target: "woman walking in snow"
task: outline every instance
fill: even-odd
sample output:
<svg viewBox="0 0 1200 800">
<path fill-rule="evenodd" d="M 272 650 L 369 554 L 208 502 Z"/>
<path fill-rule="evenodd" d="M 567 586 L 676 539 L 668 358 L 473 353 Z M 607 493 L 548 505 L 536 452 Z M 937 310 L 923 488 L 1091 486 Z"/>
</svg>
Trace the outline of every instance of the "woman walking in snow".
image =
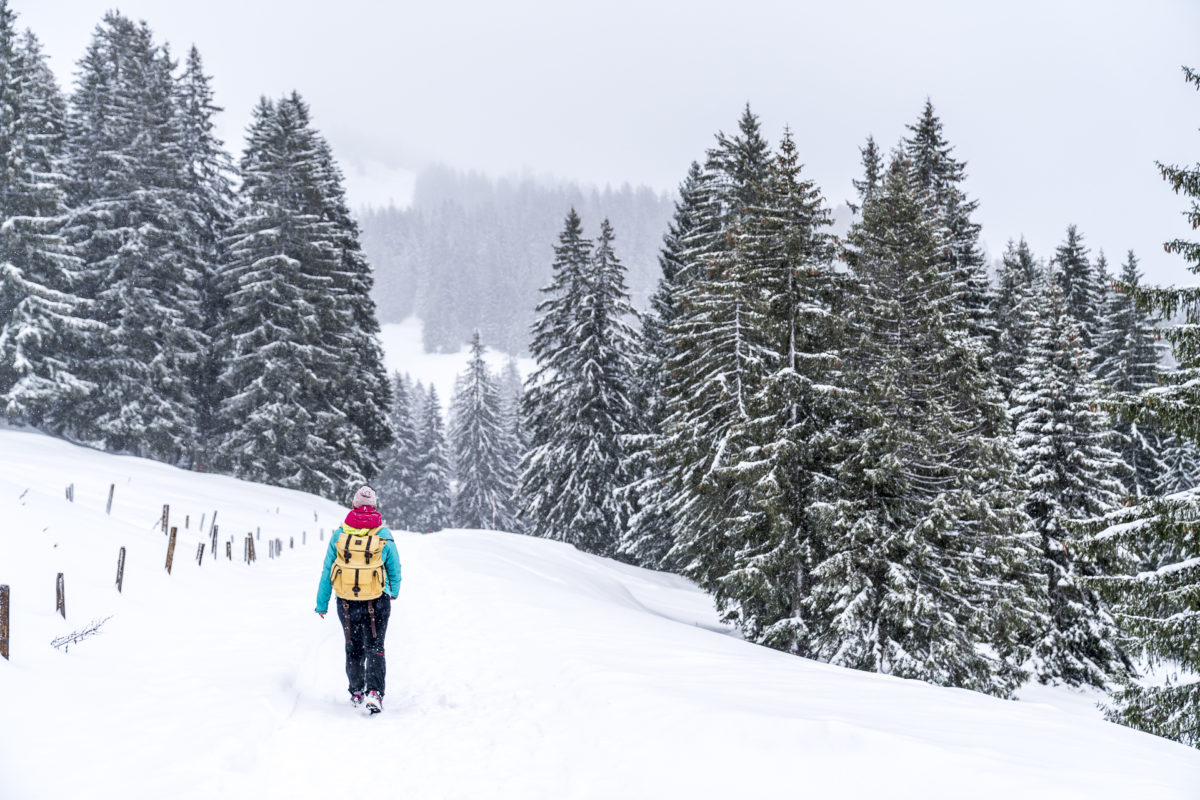
<svg viewBox="0 0 1200 800">
<path fill-rule="evenodd" d="M 382 711 L 386 671 L 384 641 L 391 603 L 398 591 L 401 578 L 400 562 L 392 534 L 383 524 L 381 516 L 376 509 L 377 496 L 369 486 L 363 486 L 354 495 L 352 508 L 342 525 L 333 532 L 325 559 L 317 597 L 316 612 L 324 619 L 332 593 L 337 595 L 337 613 L 345 634 L 346 671 L 352 703 L 356 707 L 364 706 L 372 714 Z"/>
</svg>

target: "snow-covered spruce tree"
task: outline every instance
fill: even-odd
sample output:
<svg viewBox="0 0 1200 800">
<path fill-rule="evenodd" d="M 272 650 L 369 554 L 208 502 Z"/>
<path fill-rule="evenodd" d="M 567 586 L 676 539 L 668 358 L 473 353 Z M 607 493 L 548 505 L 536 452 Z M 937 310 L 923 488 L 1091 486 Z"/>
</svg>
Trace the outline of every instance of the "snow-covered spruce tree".
<svg viewBox="0 0 1200 800">
<path fill-rule="evenodd" d="M 1097 596 L 1082 584 L 1081 577 L 1098 573 L 1097 565 L 1080 552 L 1078 532 L 1070 523 L 1102 514 L 1117 506 L 1124 491 L 1120 478 L 1126 469 L 1110 444 L 1115 438 L 1107 413 L 1098 407 L 1100 390 L 1089 370 L 1089 357 L 1079 325 L 1064 297 L 1056 275 L 1039 287 L 1038 316 L 1013 401 L 1020 463 L 1031 489 L 1025 507 L 1041 539 L 1042 567 L 1049 589 L 1050 624 L 1036 644 L 1031 667 L 1038 681 L 1103 686 L 1127 665 L 1110 618 Z"/>
<path fill-rule="evenodd" d="M 1023 236 L 1016 245 L 1010 240 L 1003 255 L 996 290 L 992 293 L 993 313 L 998 333 L 994 348 L 993 364 L 999 388 L 1004 398 L 1009 401 L 1019 380 L 1018 370 L 1024 361 L 1035 318 L 1033 288 L 1041 272 Z"/>
<path fill-rule="evenodd" d="M 870 201 L 881 183 L 884 175 L 884 162 L 883 157 L 873 137 L 868 135 L 867 143 L 860 150 L 863 175 L 861 180 L 857 179 L 853 180 L 852 184 L 858 195 L 858 204 L 849 204 L 854 212 L 858 213 L 865 204 Z"/>
<path fill-rule="evenodd" d="M 745 324 L 748 306 L 756 293 L 734 252 L 744 218 L 761 205 L 770 167 L 770 152 L 755 115 L 747 107 L 735 136 L 717 135 L 717 145 L 709 151 L 694 192 L 695 216 L 681 258 L 686 278 L 678 290 L 676 316 L 665 329 L 670 352 L 664 389 L 668 409 L 659 450 L 659 463 L 669 489 L 667 510 L 673 521 L 674 546 L 669 556 L 683 565 L 683 572 L 713 593 L 732 568 L 732 551 L 726 544 L 727 523 L 750 501 L 720 468 L 727 465 L 727 448 L 732 425 L 748 420 L 747 400 L 759 389 L 772 357 L 760 341 L 753 341 Z"/>
<path fill-rule="evenodd" d="M 514 506 L 518 527 L 525 533 L 546 537 L 553 535 L 547 518 L 549 505 L 554 501 L 565 471 L 571 467 L 555 444 L 554 434 L 563 421 L 570 387 L 567 359 L 571 345 L 570 334 L 580 315 L 591 254 L 591 242 L 584 237 L 580 218 L 573 208 L 568 213 L 554 253 L 550 284 L 541 290 L 548 296 L 537 305 L 539 316 L 531 327 L 530 352 L 536 363 L 535 371 L 526 379 L 522 403 L 522 426 L 528 438 L 528 445 L 519 464 Z"/>
<path fill-rule="evenodd" d="M 1115 694 L 1108 715 L 1117 722 L 1200 747 L 1200 682 L 1193 677 L 1200 672 L 1200 539 L 1200 493 L 1193 489 L 1119 509 L 1100 524 L 1089 545 L 1129 569 L 1091 579 L 1090 584 L 1112 603 L 1114 617 L 1124 632 L 1132 636 L 1149 660 L 1176 674 L 1166 681 L 1151 685 L 1127 684 Z M 1150 422 L 1193 443 L 1200 442 L 1200 299 L 1200 288 L 1122 286 L 1122 292 L 1130 294 L 1139 310 L 1156 312 L 1168 320 L 1183 311 L 1185 322 L 1165 330 L 1180 369 L 1163 377 L 1165 384 L 1112 405 L 1126 417 L 1143 424 Z M 1200 163 L 1184 167 L 1159 163 L 1160 172 L 1173 189 L 1191 199 L 1185 216 L 1194 228 L 1200 227 Z M 1183 255 L 1193 273 L 1200 273 L 1200 243 L 1177 238 L 1166 243 L 1166 251 Z M 1160 558 L 1156 569 L 1144 570 L 1132 560 L 1119 558 L 1122 551 L 1139 551 L 1147 547 Z M 1200 90 L 1200 73 L 1184 68 L 1185 79 Z"/>
<path fill-rule="evenodd" d="M 1075 225 L 1070 225 L 1064 242 L 1057 248 L 1051 264 L 1068 310 L 1079 324 L 1079 331 L 1089 358 L 1095 358 L 1091 351 L 1096 347 L 1101 318 L 1103 313 L 1105 284 L 1096 265 L 1092 263 L 1082 235 L 1078 231 Z"/>
<path fill-rule="evenodd" d="M 219 382 L 221 357 L 213 337 L 228 311 L 228 298 L 223 295 L 219 273 L 223 260 L 222 244 L 231 224 L 235 199 L 233 187 L 234 162 L 215 133 L 214 116 L 223 109 L 214 104 L 209 75 L 205 74 L 200 52 L 192 46 L 175 86 L 183 174 L 183 188 L 190 207 L 188 220 L 195 243 L 196 268 L 200 275 L 199 289 L 202 326 L 210 337 L 199 366 L 189 376 L 196 401 L 196 437 L 191 458 L 193 468 L 204 470 L 213 462 L 212 452 L 219 447 L 218 407 L 221 397 Z"/>
<path fill-rule="evenodd" d="M 910 165 L 898 158 L 849 235 L 845 256 L 859 285 L 853 324 L 854 343 L 844 362 L 858 393 L 849 419 L 825 557 L 812 571 L 813 655 L 837 664 L 1007 696 L 1025 677 L 1019 667 L 1033 633 L 1045 623 L 1035 544 L 1028 532 L 1012 448 L 1004 427 L 1004 409 L 977 342 L 954 321 L 956 276 L 944 269 L 936 220 L 910 180 Z"/>
<path fill-rule="evenodd" d="M 173 463 L 186 463 L 196 437 L 196 401 L 190 376 L 202 361 L 208 341 L 202 326 L 199 289 L 203 275 L 198 268 L 197 245 L 189 216 L 193 208 L 182 183 L 186 166 L 183 160 L 172 61 L 166 48 L 155 44 L 149 28 L 111 11 L 97 28 L 81 62 L 69 117 L 68 168 L 72 211 L 63 232 L 84 264 L 78 291 L 88 299 L 91 318 L 105 329 L 87 340 L 79 352 L 79 374 L 97 388 L 70 408 L 69 433 L 113 449 Z"/>
<path fill-rule="evenodd" d="M 514 529 L 510 502 L 515 480 L 515 464 L 510 460 L 515 449 L 504 424 L 503 405 L 496 380 L 484 360 L 485 347 L 477 330 L 471 342 L 471 356 L 466 373 L 459 376 L 451 403 L 449 439 L 456 484 L 452 502 L 451 519 L 454 527 L 506 531 Z"/>
<path fill-rule="evenodd" d="M 391 424 L 396 436 L 383 455 L 383 469 L 375 480 L 375 485 L 382 509 L 390 526 L 410 530 L 415 528 L 414 522 L 419 504 L 418 461 L 421 452 L 417 421 L 420 417 L 418 411 L 411 399 L 417 391 L 424 392 L 424 388 L 414 389 L 406 375 L 395 374 L 393 381 L 393 403 L 391 413 Z"/>
<path fill-rule="evenodd" d="M 785 131 L 778 153 L 772 161 L 760 205 L 751 206 L 738 231 L 734 253 L 737 272 L 753 291 L 749 293 L 742 325 L 767 360 L 761 386 L 748 398 L 745 417 L 732 423 L 723 463 L 713 468 L 714 475 L 733 484 L 749 501 L 723 523 L 730 569 L 716 579 L 715 596 L 719 607 L 751 640 L 800 655 L 812 654 L 813 618 L 810 602 L 813 568 L 825 558 L 831 506 L 837 494 L 835 471 L 848 403 L 841 366 L 845 280 L 833 268 L 834 242 L 826 230 L 832 218 L 816 185 L 803 177 L 791 131 Z"/>
<path fill-rule="evenodd" d="M 0 231 L 0 384 L 0 407 L 7 418 L 62 433 L 61 411 L 95 388 L 78 376 L 74 357 L 80 336 L 87 331 L 82 305 L 74 292 L 73 277 L 80 266 L 57 231 L 67 213 L 62 166 L 66 136 L 66 105 L 32 33 L 17 37 L 14 15 L 5 0 L 0 0 Z"/>
<path fill-rule="evenodd" d="M 373 478 L 381 449 L 390 442 L 391 428 L 386 417 L 365 429 L 355 410 L 379 400 L 372 372 L 362 366 L 379 349 L 366 314 L 353 292 L 362 289 L 360 278 L 347 268 L 346 242 L 353 234 L 331 210 L 341 201 L 340 176 L 329 169 L 327 148 L 309 124 L 307 110 L 295 95 L 274 104 L 264 99 L 255 109 L 241 166 L 243 180 L 220 282 L 230 305 L 220 331 L 222 402 L 220 408 L 224 445 L 221 462 L 238 476 L 340 498 L 351 484 Z M 378 429 L 388 430 L 389 438 L 381 442 Z"/>
<path fill-rule="evenodd" d="M 940 236 L 940 253 L 945 269 L 951 274 L 958 301 L 947 311 L 953 324 L 962 325 L 977 341 L 992 346 L 999 336 L 992 315 L 986 266 L 979 240 L 980 228 L 971 218 L 978 206 L 978 201 L 968 199 L 961 186 L 966 176 L 966 163 L 953 158 L 951 146 L 943 134 L 942 123 L 928 98 L 916 125 L 908 125 L 910 135 L 904 139 L 901 146 L 909 167 L 909 178 L 917 195 L 926 205 Z"/>
<path fill-rule="evenodd" d="M 417 479 L 418 493 L 412 530 L 423 533 L 431 533 L 442 529 L 451 524 L 451 469 L 449 461 L 440 401 L 435 388 L 431 384 L 422 404 L 418 431 L 419 439 L 419 454 L 417 464 Z"/>
<path fill-rule="evenodd" d="M 615 555 L 628 517 L 617 493 L 625 481 L 623 439 L 633 428 L 634 408 L 631 399 L 637 340 L 629 322 L 635 318 L 625 283 L 625 268 L 613 251 L 614 232 L 606 219 L 586 264 L 556 262 L 550 299 L 543 304 L 547 316 L 563 314 L 552 337 L 536 338 L 530 347 L 539 367 L 531 378 L 526 397 L 527 423 L 534 444 L 522 465 L 515 501 L 528 533 L 571 543 L 583 550 L 602 555 Z M 579 220 L 572 210 L 556 251 L 564 260 L 579 252 Z M 548 369 L 554 370 L 554 378 L 547 380 Z"/>
<path fill-rule="evenodd" d="M 678 315 L 679 293 L 688 276 L 688 264 L 683 259 L 687 240 L 695 226 L 696 205 L 695 193 L 702 176 L 701 166 L 693 161 L 680 188 L 674 215 L 669 225 L 658 260 L 661 272 L 655 292 L 651 297 L 649 313 L 642 315 L 640 362 L 636 368 L 634 431 L 627 439 L 627 459 L 624 469 L 633 482 L 622 490 L 622 496 L 630 510 L 630 519 L 619 549 L 622 556 L 646 568 L 675 570 L 680 566 L 669 557 L 673 544 L 673 520 L 669 511 L 671 487 L 664 478 L 658 456 L 662 444 L 664 427 L 668 412 L 665 394 L 668 361 L 672 353 L 666 331 Z"/>
<path fill-rule="evenodd" d="M 1153 315 L 1137 307 L 1133 294 L 1142 284 L 1136 256 L 1130 250 L 1118 279 L 1119 285 L 1130 287 L 1128 291 L 1111 292 L 1100 325 L 1096 351 L 1095 373 L 1104 391 L 1129 396 L 1141 393 L 1159 384 L 1160 362 Z M 1127 488 L 1131 493 L 1141 497 L 1152 495 L 1167 468 L 1161 457 L 1160 432 L 1152 425 L 1142 425 L 1128 420 L 1118 419 L 1115 427 L 1123 437 L 1118 443 L 1116 450 L 1131 471 Z"/>
<path fill-rule="evenodd" d="M 521 411 L 524 389 L 518 366 L 515 358 L 509 358 L 499 379 L 499 388 L 502 406 L 502 422 L 513 450 L 509 457 L 510 463 L 516 465 L 520 463 L 528 443 L 527 436 L 522 422 Z"/>
</svg>

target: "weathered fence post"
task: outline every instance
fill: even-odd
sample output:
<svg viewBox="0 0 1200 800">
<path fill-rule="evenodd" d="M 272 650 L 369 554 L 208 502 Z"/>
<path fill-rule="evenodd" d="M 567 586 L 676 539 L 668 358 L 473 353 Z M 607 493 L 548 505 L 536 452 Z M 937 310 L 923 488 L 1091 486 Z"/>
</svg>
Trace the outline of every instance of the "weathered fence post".
<svg viewBox="0 0 1200 800">
<path fill-rule="evenodd" d="M 293 537 L 289 537 L 289 549 L 294 549 L 294 535 Z"/>
<path fill-rule="evenodd" d="M 207 516 L 205 511 L 202 516 L 198 530 L 203 531 L 205 526 L 204 524 Z"/>
<path fill-rule="evenodd" d="M 110 490 L 108 496 L 106 507 L 106 515 L 111 513 L 111 511 L 115 489 L 115 483 L 110 485 Z"/>
<path fill-rule="evenodd" d="M 204 543 L 198 543 L 197 559 L 197 563 L 202 566 L 202 561 L 205 549 Z"/>
<path fill-rule="evenodd" d="M 66 498 L 69 502 L 73 502 L 74 498 L 74 484 L 72 483 L 66 487 Z"/>
<path fill-rule="evenodd" d="M 185 530 L 190 529 L 190 515 L 185 515 Z"/>
<path fill-rule="evenodd" d="M 261 527 L 256 527 L 255 539 L 257 540 L 261 540 Z"/>
<path fill-rule="evenodd" d="M 162 532 L 164 535 L 168 535 L 169 517 L 169 504 L 164 504 L 163 508 L 161 524 Z"/>
<path fill-rule="evenodd" d="M 64 576 L 61 572 L 57 574 L 56 583 L 56 610 L 65 620 L 65 595 Z"/>
<path fill-rule="evenodd" d="M 177 527 L 171 527 L 165 567 L 169 575 L 171 573 L 173 561 L 173 557 L 177 536 Z"/>
<path fill-rule="evenodd" d="M 119 554 L 116 581 L 116 585 L 119 593 L 122 592 L 123 584 L 123 575 L 125 560 L 126 550 L 123 545 L 120 549 Z"/>
<path fill-rule="evenodd" d="M 227 560 L 232 560 L 232 540 L 226 542 L 226 550 Z"/>
<path fill-rule="evenodd" d="M 211 532 L 212 554 L 213 559 L 215 559 L 217 555 L 217 542 L 219 527 L 214 525 Z"/>
<path fill-rule="evenodd" d="M 248 543 L 249 545 L 249 559 L 252 564 L 256 559 L 255 548 L 255 543 L 253 538 L 250 538 Z"/>
<path fill-rule="evenodd" d="M 10 589 L 8 585 L 0 585 L 0 654 L 5 660 L 9 660 L 9 621 Z"/>
</svg>

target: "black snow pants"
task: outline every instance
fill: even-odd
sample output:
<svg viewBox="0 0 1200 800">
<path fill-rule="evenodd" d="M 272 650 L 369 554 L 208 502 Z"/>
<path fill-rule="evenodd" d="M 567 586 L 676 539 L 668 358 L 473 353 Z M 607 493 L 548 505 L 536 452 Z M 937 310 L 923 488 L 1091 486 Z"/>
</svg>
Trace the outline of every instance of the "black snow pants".
<svg viewBox="0 0 1200 800">
<path fill-rule="evenodd" d="M 351 694 L 374 690 L 383 696 L 385 688 L 386 669 L 384 641 L 390 611 L 391 599 L 385 594 L 380 597 L 370 601 L 354 601 L 335 598 L 339 619 L 342 623 L 346 638 L 346 671 L 349 682 L 348 688 Z"/>
</svg>

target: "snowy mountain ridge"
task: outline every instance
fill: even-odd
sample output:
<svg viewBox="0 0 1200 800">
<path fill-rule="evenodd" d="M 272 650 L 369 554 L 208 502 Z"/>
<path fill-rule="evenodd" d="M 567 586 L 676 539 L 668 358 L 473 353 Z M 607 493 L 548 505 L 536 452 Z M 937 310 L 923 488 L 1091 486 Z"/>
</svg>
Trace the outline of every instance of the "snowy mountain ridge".
<svg viewBox="0 0 1200 800">
<path fill-rule="evenodd" d="M 1035 687 L 1014 702 L 806 661 L 746 643 L 719 624 L 707 597 L 679 577 L 628 567 L 543 539 L 475 531 L 396 535 L 404 576 L 388 635 L 388 688 L 382 717 L 363 719 L 346 702 L 341 628 L 312 612 L 324 543 L 346 510 L 310 495 L 88 450 L 32 432 L 0 428 L 0 583 L 11 586 L 11 660 L 0 662 L 0 797 L 10 800 L 74 797 L 102 798 L 321 797 L 343 791 L 356 774 L 407 798 L 719 798 L 781 796 L 923 798 L 1195 798 L 1200 787 L 1200 751 L 1103 722 L 1090 696 Z M 164 570 L 167 542 L 159 526 L 165 502 L 178 534 L 171 575 Z M 59 650 L 49 642 L 107 617 L 98 634 Z M 196 562 L 197 547 L 206 543 L 215 510 L 219 551 Z M 64 573 L 66 620 L 55 614 L 55 578 Z M 120 547 L 127 548 L 123 593 L 113 586 Z M 241 561 L 247 532 L 257 531 L 255 564 Z M 272 538 L 284 544 L 278 558 L 268 557 Z"/>
</svg>

